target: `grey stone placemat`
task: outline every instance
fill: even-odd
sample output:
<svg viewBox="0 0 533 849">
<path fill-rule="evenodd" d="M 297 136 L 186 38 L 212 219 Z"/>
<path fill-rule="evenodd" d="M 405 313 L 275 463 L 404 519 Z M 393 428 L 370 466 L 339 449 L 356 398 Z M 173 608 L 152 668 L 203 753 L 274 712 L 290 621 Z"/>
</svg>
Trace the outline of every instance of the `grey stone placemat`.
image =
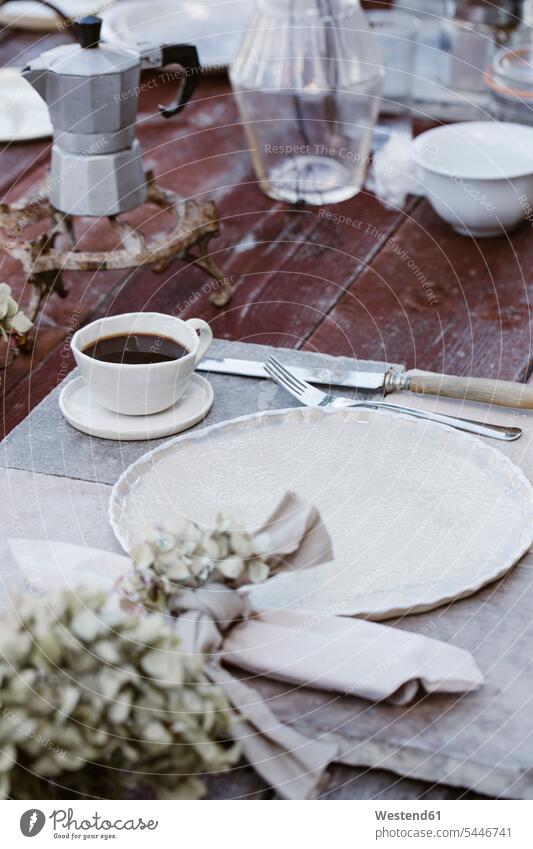
<svg viewBox="0 0 533 849">
<path fill-rule="evenodd" d="M 65 421 L 59 409 L 58 400 L 63 383 L 60 383 L 0 445 L 0 466 L 102 483 L 113 484 L 130 464 L 152 448 L 169 439 L 131 442 L 117 442 L 88 436 L 77 431 Z M 212 384 L 214 391 L 214 404 L 207 417 L 196 428 L 204 428 L 215 423 L 264 410 L 296 406 L 297 402 L 270 381 L 219 374 L 204 375 Z M 357 361 L 353 359 L 245 343 L 220 340 L 214 340 L 208 355 L 263 361 L 275 350 L 287 364 L 334 369 L 338 371 L 353 371 Z M 382 370 L 385 364 L 365 361 L 365 370 Z M 66 379 L 71 380 L 76 371 Z"/>
</svg>

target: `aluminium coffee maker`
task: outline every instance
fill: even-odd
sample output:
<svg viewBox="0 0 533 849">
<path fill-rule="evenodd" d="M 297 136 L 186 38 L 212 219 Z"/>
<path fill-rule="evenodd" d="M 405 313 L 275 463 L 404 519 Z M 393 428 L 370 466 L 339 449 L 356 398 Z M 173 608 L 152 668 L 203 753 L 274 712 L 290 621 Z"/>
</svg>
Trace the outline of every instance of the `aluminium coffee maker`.
<svg viewBox="0 0 533 849">
<path fill-rule="evenodd" d="M 99 216 L 114 216 L 138 206 L 145 200 L 147 189 L 140 148 L 135 130 L 141 70 L 177 65 L 180 83 L 176 101 L 160 108 L 162 116 L 170 117 L 179 113 L 192 95 L 200 70 L 198 54 L 194 46 L 186 44 L 159 46 L 141 43 L 126 47 L 101 41 L 101 17 L 87 16 L 73 23 L 78 43 L 65 45 L 44 52 L 25 67 L 21 72 L 48 105 L 54 132 L 49 190 L 49 198 L 53 208 L 70 215 Z"/>
</svg>

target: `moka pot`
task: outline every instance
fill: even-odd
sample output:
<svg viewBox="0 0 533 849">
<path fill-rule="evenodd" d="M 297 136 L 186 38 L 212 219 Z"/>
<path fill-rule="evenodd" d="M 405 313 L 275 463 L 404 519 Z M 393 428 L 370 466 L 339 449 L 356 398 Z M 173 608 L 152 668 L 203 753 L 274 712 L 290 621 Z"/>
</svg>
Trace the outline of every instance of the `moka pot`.
<svg viewBox="0 0 533 849">
<path fill-rule="evenodd" d="M 147 190 L 139 143 L 135 131 L 141 70 L 177 65 L 180 85 L 176 101 L 160 110 L 165 117 L 176 115 L 187 103 L 195 87 L 200 69 L 196 47 L 186 44 L 159 46 L 139 43 L 128 47 L 102 42 L 100 36 L 102 20 L 95 16 L 87 16 L 74 24 L 78 43 L 65 45 L 46 51 L 27 65 L 21 72 L 48 105 L 54 132 L 49 193 L 50 202 L 54 208 L 71 215 L 98 216 L 116 215 L 136 207 L 145 200 Z"/>
</svg>

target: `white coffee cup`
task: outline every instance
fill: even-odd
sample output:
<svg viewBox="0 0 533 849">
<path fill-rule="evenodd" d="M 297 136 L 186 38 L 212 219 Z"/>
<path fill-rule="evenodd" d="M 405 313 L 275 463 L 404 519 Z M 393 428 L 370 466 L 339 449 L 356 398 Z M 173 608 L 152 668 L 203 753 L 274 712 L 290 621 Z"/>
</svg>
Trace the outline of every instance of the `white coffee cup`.
<svg viewBox="0 0 533 849">
<path fill-rule="evenodd" d="M 211 329 L 205 320 L 193 318 L 185 321 L 173 316 L 157 313 L 130 313 L 99 319 L 80 329 L 72 337 L 71 346 L 76 362 L 94 400 L 112 411 L 126 415 L 147 415 L 160 412 L 174 405 L 184 391 L 188 381 L 196 366 L 205 354 L 213 338 Z M 176 342 L 189 352 L 178 359 L 159 363 L 139 364 L 109 363 L 94 358 L 84 353 L 84 349 L 101 338 L 136 333 L 168 338 Z"/>
</svg>

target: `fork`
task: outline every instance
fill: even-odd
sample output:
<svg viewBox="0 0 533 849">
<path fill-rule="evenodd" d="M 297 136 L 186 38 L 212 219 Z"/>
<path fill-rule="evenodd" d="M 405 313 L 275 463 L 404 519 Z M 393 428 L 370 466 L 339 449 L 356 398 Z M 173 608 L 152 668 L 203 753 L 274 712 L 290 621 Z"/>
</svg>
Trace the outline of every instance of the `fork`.
<svg viewBox="0 0 533 849">
<path fill-rule="evenodd" d="M 521 437 L 523 430 L 513 427 L 505 427 L 457 417 L 389 403 L 384 401 L 356 400 L 330 394 L 323 392 L 304 380 L 297 377 L 274 356 L 270 356 L 264 366 L 268 376 L 303 404 L 310 407 L 320 407 L 331 410 L 352 408 L 373 409 L 383 409 L 412 416 L 418 418 L 447 425 L 459 430 L 484 436 L 504 441 L 514 441 Z"/>
</svg>

